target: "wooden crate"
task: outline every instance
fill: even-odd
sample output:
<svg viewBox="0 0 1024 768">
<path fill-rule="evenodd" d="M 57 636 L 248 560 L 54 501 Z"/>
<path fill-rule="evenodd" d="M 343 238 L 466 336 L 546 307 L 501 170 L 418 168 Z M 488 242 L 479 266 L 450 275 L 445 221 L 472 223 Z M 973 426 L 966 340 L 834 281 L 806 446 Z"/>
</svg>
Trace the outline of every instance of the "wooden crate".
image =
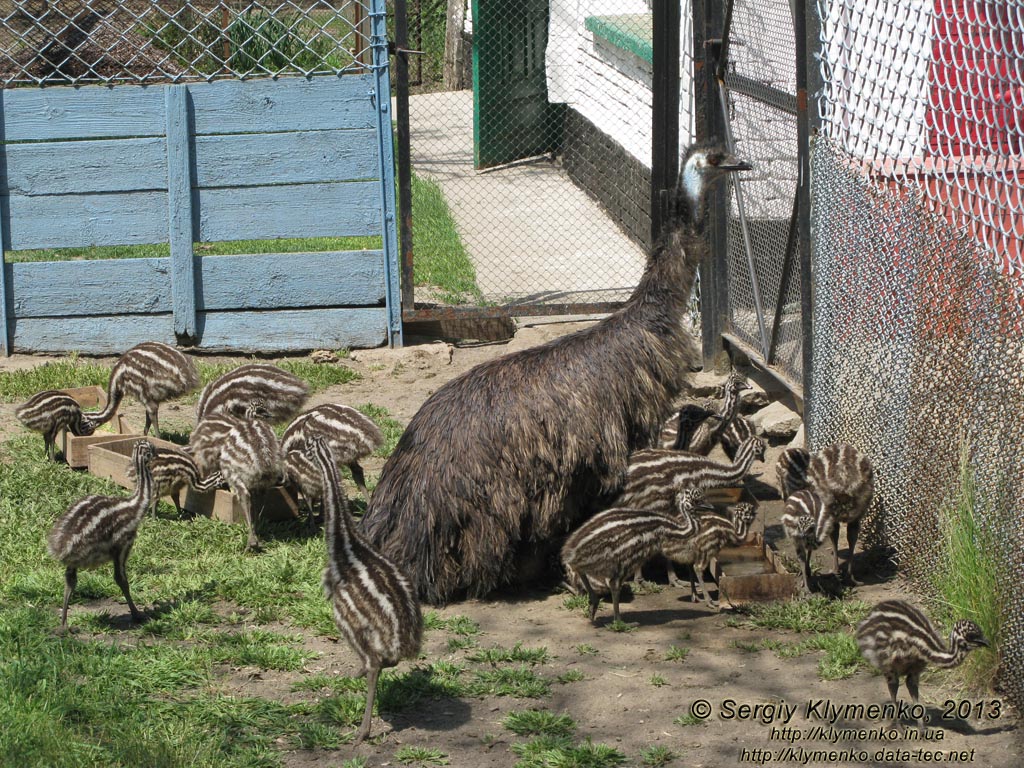
<svg viewBox="0 0 1024 768">
<path fill-rule="evenodd" d="M 723 548 L 712 562 L 712 570 L 722 596 L 733 604 L 791 598 L 798 593 L 798 576 L 787 571 L 780 559 L 772 549 L 765 546 L 761 534 L 755 534 L 752 539 L 739 546 Z"/>
<path fill-rule="evenodd" d="M 89 470 L 92 474 L 112 480 L 125 488 L 134 488 L 134 483 L 128 479 L 128 469 L 134 444 L 142 436 L 136 435 L 89 446 Z M 185 494 L 182 508 L 196 514 L 231 523 L 244 523 L 243 513 L 236 497 L 229 491 L 220 489 L 201 493 L 189 488 Z M 278 487 L 253 498 L 253 509 L 262 519 L 269 520 L 289 519 L 297 515 L 297 506 L 289 493 L 282 488 Z M 153 438 L 147 438 L 156 448 L 181 448 L 173 443 Z M 173 503 L 170 497 L 166 497 L 169 503 Z"/>
<path fill-rule="evenodd" d="M 707 490 L 705 497 L 705 501 L 709 503 L 734 504 L 739 502 L 744 492 L 744 487 L 725 487 L 721 488 L 715 488 Z"/>
<path fill-rule="evenodd" d="M 79 469 L 88 467 L 88 446 L 124 439 L 125 435 L 135 433 L 133 427 L 121 414 L 117 414 L 112 420 L 89 436 L 76 436 L 65 430 L 60 431 L 59 441 L 67 463 L 70 467 Z M 85 410 L 101 410 L 106 404 L 106 393 L 100 385 L 59 390 L 69 395 Z"/>
</svg>

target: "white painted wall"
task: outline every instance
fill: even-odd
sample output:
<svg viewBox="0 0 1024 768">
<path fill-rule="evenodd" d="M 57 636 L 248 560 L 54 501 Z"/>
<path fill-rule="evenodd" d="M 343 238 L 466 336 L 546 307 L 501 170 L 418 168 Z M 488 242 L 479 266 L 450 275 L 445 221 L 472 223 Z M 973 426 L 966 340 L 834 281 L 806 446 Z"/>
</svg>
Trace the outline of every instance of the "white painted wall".
<svg viewBox="0 0 1024 768">
<path fill-rule="evenodd" d="M 552 0 L 546 60 L 549 101 L 567 103 L 646 166 L 651 166 L 652 120 L 651 64 L 628 51 L 621 49 L 585 30 L 585 19 L 590 16 L 643 13 L 651 11 L 649 0 Z M 685 146 L 693 138 L 692 38 L 690 0 L 682 0 L 680 124 L 680 143 Z"/>
</svg>

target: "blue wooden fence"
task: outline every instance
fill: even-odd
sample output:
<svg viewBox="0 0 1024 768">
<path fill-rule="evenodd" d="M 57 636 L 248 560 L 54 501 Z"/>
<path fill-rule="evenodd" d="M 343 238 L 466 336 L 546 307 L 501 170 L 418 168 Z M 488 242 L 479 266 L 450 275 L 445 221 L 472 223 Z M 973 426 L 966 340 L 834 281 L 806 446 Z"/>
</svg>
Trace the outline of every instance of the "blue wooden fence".
<svg viewBox="0 0 1024 768">
<path fill-rule="evenodd" d="M 170 243 L 170 257 L 87 261 L 4 263 L 0 275 L 0 342 L 6 351 L 117 353 L 148 339 L 215 349 L 270 351 L 369 346 L 401 342 L 389 87 L 386 54 L 367 75 L 151 86 L 17 88 L 0 91 L 0 236 L 3 250 Z M 305 237 L 380 236 L 383 248 L 363 251 L 197 257 L 193 242 Z"/>
</svg>

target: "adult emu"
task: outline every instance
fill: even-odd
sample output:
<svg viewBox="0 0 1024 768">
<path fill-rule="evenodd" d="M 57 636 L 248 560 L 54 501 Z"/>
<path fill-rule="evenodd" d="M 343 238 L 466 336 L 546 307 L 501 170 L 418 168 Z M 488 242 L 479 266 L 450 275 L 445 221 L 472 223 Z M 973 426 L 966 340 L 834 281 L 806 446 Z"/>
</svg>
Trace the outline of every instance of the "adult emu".
<svg viewBox="0 0 1024 768">
<path fill-rule="evenodd" d="M 750 169 L 717 144 L 703 143 L 690 147 L 683 157 L 673 219 L 652 252 L 639 285 L 623 308 L 586 330 L 479 365 L 437 390 L 414 416 L 383 469 L 362 523 L 366 536 L 387 557 L 407 570 L 422 600 L 439 605 L 462 596 L 479 597 L 501 585 L 525 579 L 515 566 L 556 553 L 564 534 L 595 510 L 598 500 L 617 491 L 625 477 L 629 452 L 654 444 L 691 367 L 698 359 L 696 347 L 683 324 L 697 266 L 706 248 L 699 235 L 706 212 L 706 191 L 711 183 L 732 171 Z"/>
</svg>

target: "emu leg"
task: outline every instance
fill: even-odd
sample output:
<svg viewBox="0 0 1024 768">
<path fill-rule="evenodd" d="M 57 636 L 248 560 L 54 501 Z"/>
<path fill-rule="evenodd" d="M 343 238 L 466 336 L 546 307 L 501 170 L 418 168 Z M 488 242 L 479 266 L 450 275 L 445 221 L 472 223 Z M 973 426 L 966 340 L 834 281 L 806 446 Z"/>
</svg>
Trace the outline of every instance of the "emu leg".
<svg viewBox="0 0 1024 768">
<path fill-rule="evenodd" d="M 674 587 L 681 587 L 684 583 L 679 579 L 672 561 L 668 560 L 666 564 L 666 575 L 669 584 Z"/>
<path fill-rule="evenodd" d="M 849 557 L 845 564 L 846 578 L 849 583 L 856 586 L 862 583 L 856 580 L 852 574 L 855 547 L 858 536 L 861 523 L 859 519 L 848 523 L 847 528 L 847 539 L 849 547 Z"/>
<path fill-rule="evenodd" d="M 611 593 L 613 609 L 613 622 L 620 622 L 619 600 L 621 587 L 621 580 L 618 576 L 614 576 L 609 579 L 608 583 Z"/>
<path fill-rule="evenodd" d="M 142 616 L 136 607 L 130 595 L 129 586 L 125 570 L 125 564 L 129 551 L 126 547 L 117 551 L 114 558 L 114 577 L 126 600 L 134 622 L 141 622 Z"/>
<path fill-rule="evenodd" d="M 810 557 L 811 553 L 807 547 L 801 547 L 798 553 L 801 558 L 803 569 L 803 579 L 805 591 L 809 593 L 811 592 L 810 583 L 811 576 Z"/>
<path fill-rule="evenodd" d="M 918 685 L 919 679 L 919 673 L 915 672 L 909 672 L 906 678 L 906 685 L 909 693 L 914 704 L 919 704 L 919 689 Z M 919 730 L 924 732 L 925 728 L 925 724 L 923 716 L 918 722 Z"/>
<path fill-rule="evenodd" d="M 707 588 L 703 579 L 703 573 L 704 567 L 696 564 L 695 563 L 692 567 L 698 581 L 703 598 L 703 602 L 710 607 L 714 607 L 715 603 L 711 599 Z"/>
<path fill-rule="evenodd" d="M 836 522 L 829 533 L 833 551 L 833 573 L 839 576 L 838 552 L 839 530 L 839 523 Z"/>
<path fill-rule="evenodd" d="M 183 515 L 183 510 L 181 504 L 181 494 L 185 492 L 184 487 L 171 495 L 179 520 Z"/>
<path fill-rule="evenodd" d="M 373 707 L 375 699 L 380 666 L 373 666 L 369 668 L 367 675 L 367 692 L 366 707 L 361 725 L 354 738 L 354 744 L 359 744 L 369 736 L 371 724 Z"/>
<path fill-rule="evenodd" d="M 55 453 L 56 453 L 55 446 L 56 431 L 53 430 L 44 434 L 44 453 L 51 462 L 56 462 Z"/>
<path fill-rule="evenodd" d="M 252 502 L 249 490 L 241 486 L 236 489 L 232 489 L 237 497 L 241 506 L 248 533 L 247 543 L 244 551 L 259 551 L 261 547 L 260 543 L 255 533 L 254 528 L 252 514 Z"/>
<path fill-rule="evenodd" d="M 890 672 L 885 675 L 887 685 L 890 695 L 890 699 L 893 706 L 893 725 L 898 727 L 899 723 L 897 697 L 899 685 L 899 678 L 896 673 Z"/>
<path fill-rule="evenodd" d="M 368 505 L 370 502 L 370 496 L 365 483 L 365 477 L 364 472 L 361 466 L 356 460 L 347 465 L 351 472 L 354 481 Z"/>
<path fill-rule="evenodd" d="M 578 573 L 579 577 L 588 595 L 589 603 L 589 617 L 591 622 L 595 621 L 600 600 L 589 581 L 588 577 L 582 573 Z"/>
<path fill-rule="evenodd" d="M 159 404 L 154 404 L 151 411 L 147 407 L 146 426 L 147 431 L 150 424 L 152 425 L 154 437 L 158 438 L 158 439 L 162 437 L 158 422 L 158 414 Z M 147 433 L 144 429 L 144 435 Z"/>
<path fill-rule="evenodd" d="M 67 631 L 67 618 L 69 602 L 77 583 L 77 569 L 72 567 L 67 567 L 65 574 L 65 585 L 63 605 L 62 609 L 60 630 L 62 633 Z"/>
</svg>

